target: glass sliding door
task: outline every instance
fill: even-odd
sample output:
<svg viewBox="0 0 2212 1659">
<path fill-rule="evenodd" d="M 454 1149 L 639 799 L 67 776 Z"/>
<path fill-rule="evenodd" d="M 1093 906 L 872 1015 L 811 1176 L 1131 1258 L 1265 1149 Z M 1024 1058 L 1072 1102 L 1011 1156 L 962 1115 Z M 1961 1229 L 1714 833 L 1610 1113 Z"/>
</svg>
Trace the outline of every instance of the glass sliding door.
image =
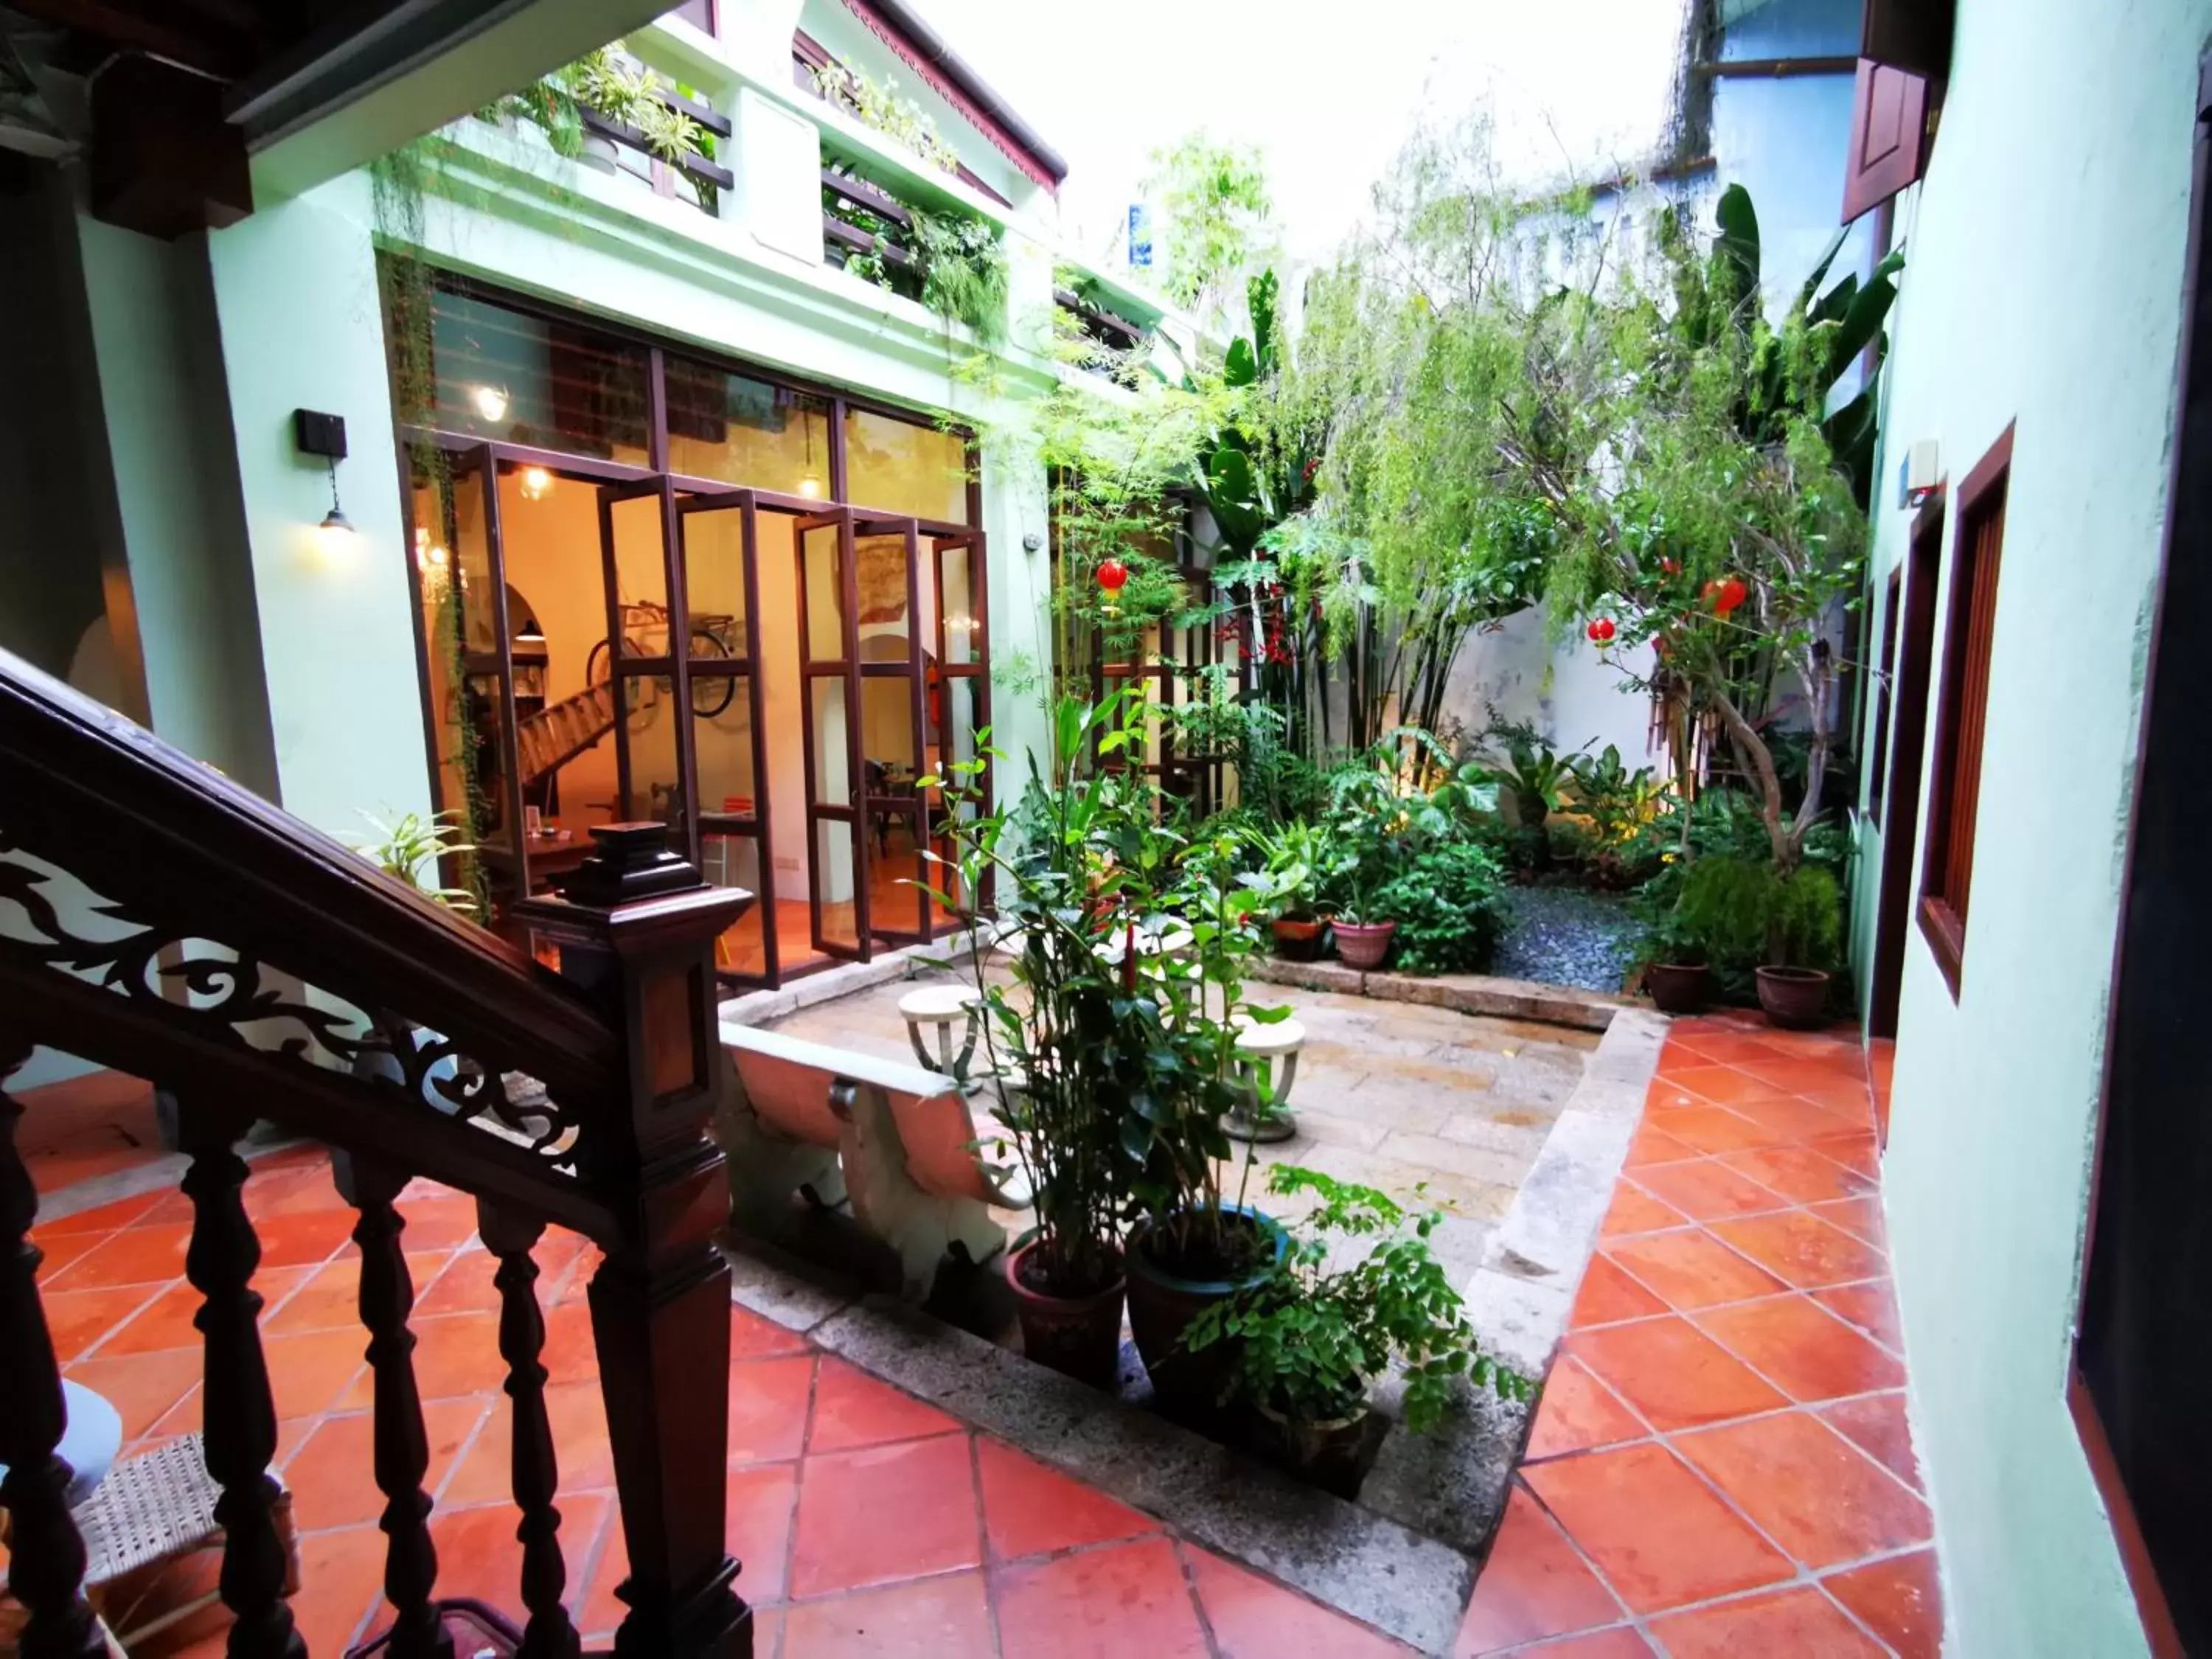
<svg viewBox="0 0 2212 1659">
<path fill-rule="evenodd" d="M 608 675 L 611 683 L 617 757 L 618 814 L 626 822 L 660 822 L 670 828 L 670 848 L 696 865 L 701 856 L 695 790 L 695 734 L 686 714 L 691 704 L 690 629 L 672 619 L 688 617 L 683 571 L 676 553 L 677 497 L 667 477 L 660 476 L 631 483 L 603 486 L 599 495 L 600 550 L 607 610 L 607 633 L 603 649 L 594 652 L 592 673 Z"/>
<path fill-rule="evenodd" d="M 752 491 L 680 501 L 678 518 L 680 560 L 690 616 L 684 649 L 688 661 L 702 872 L 710 884 L 752 892 L 757 902 L 716 941 L 716 969 L 727 981 L 750 986 L 770 986 L 780 973 L 763 687 L 755 623 L 759 610 L 757 513 Z"/>
<path fill-rule="evenodd" d="M 918 784 L 929 768 L 924 676 L 933 631 L 924 599 L 917 526 L 911 519 L 861 517 L 854 525 L 863 835 L 871 937 L 877 942 L 896 946 L 923 942 L 929 935 L 929 902 L 922 880 L 926 831 Z"/>
<path fill-rule="evenodd" d="M 921 804 L 937 860 L 926 871 L 927 884 L 951 901 L 957 912 L 972 911 L 977 900 L 960 888 L 955 870 L 956 850 L 949 834 L 955 815 L 964 822 L 992 809 L 994 783 L 989 762 L 977 737 L 991 725 L 986 546 L 981 532 L 961 535 L 932 535 L 927 558 L 927 589 L 933 617 L 933 656 L 925 678 L 928 771 L 957 784 L 963 796 L 980 790 L 980 798 L 949 804 L 942 789 L 929 790 Z M 965 923 L 964 914 L 941 917 L 939 928 Z M 981 902 L 987 908 L 992 900 L 991 879 L 987 872 Z M 956 769 L 981 762 L 981 770 L 972 774 Z"/>
<path fill-rule="evenodd" d="M 800 720 L 805 782 L 811 936 L 814 948 L 823 955 L 851 960 L 867 960 L 869 932 L 866 847 L 860 828 L 863 761 L 857 623 L 858 596 L 854 520 L 848 510 L 838 509 L 798 520 L 795 525 L 795 587 L 799 600 Z"/>
</svg>

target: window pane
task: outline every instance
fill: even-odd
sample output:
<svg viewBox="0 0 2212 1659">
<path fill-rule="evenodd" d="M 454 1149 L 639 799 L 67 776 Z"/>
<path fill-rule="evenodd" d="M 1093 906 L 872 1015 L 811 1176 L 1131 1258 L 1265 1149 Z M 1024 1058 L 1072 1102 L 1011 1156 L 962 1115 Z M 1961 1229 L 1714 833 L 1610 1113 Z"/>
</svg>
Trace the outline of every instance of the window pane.
<svg viewBox="0 0 2212 1659">
<path fill-rule="evenodd" d="M 863 662 L 908 661 L 912 655 L 907 543 L 904 534 L 862 534 L 854 538 L 860 611 L 858 620 Z"/>
<path fill-rule="evenodd" d="M 680 519 L 686 596 L 691 618 L 688 647 L 694 661 L 748 657 L 751 649 L 747 623 L 743 515 L 738 509 L 688 513 Z"/>
<path fill-rule="evenodd" d="M 671 356 L 665 361 L 670 469 L 674 472 L 797 495 L 826 500 L 830 449 L 828 401 L 687 359 Z"/>
<path fill-rule="evenodd" d="M 820 676 L 809 681 L 808 707 L 815 764 L 815 803 L 823 805 L 849 805 L 854 801 L 849 765 L 846 681 L 840 676 Z"/>
<path fill-rule="evenodd" d="M 625 678 L 622 685 L 627 700 L 631 787 L 629 817 L 635 821 L 653 821 L 680 827 L 685 817 L 677 742 L 672 683 L 665 677 Z"/>
<path fill-rule="evenodd" d="M 471 295 L 441 289 L 433 295 L 431 335 L 434 401 L 428 419 L 441 429 L 641 465 L 647 465 L 647 355 L 644 348 L 571 322 L 550 320 Z"/>
<path fill-rule="evenodd" d="M 842 660 L 844 653 L 842 576 L 841 565 L 839 526 L 833 524 L 810 528 L 800 538 L 805 586 L 804 602 L 806 623 L 806 659 L 817 665 Z"/>
<path fill-rule="evenodd" d="M 743 890 L 757 896 L 762 890 L 758 842 L 750 836 L 726 836 L 708 833 L 702 836 L 702 868 L 703 878 L 711 885 Z M 757 975 L 766 972 L 763 938 L 763 906 L 757 902 L 716 939 L 716 967 L 726 972 Z"/>
<path fill-rule="evenodd" d="M 944 660 L 948 666 L 975 663 L 981 630 L 974 589 L 971 549 L 956 545 L 937 549 L 936 556 L 943 612 Z"/>
<path fill-rule="evenodd" d="M 823 939 L 829 944 L 856 948 L 860 939 L 855 902 L 857 860 L 853 825 L 822 818 L 815 822 L 812 848 L 813 876 L 821 901 L 821 928 Z"/>
<path fill-rule="evenodd" d="M 846 417 L 846 500 L 858 506 L 951 523 L 968 523 L 966 442 L 957 435 L 933 427 L 848 407 Z"/>
<path fill-rule="evenodd" d="M 738 675 L 725 677 L 698 676 L 691 682 L 696 763 L 702 811 L 740 815 L 754 813 L 757 801 L 751 712 L 747 678 Z"/>
<path fill-rule="evenodd" d="M 623 616 L 623 655 L 661 657 L 671 653 L 666 605 L 667 579 L 660 497 L 654 495 L 617 501 L 610 505 L 617 589 Z"/>
</svg>

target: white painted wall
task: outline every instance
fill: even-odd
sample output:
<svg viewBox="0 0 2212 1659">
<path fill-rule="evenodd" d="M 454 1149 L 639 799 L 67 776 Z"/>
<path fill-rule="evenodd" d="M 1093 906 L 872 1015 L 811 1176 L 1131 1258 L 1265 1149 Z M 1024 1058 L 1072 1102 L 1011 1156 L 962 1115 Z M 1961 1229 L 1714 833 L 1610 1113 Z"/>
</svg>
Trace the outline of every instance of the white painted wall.
<svg viewBox="0 0 2212 1659">
<path fill-rule="evenodd" d="M 1954 76 L 1926 181 L 1897 221 L 1908 257 L 1887 382 L 1887 477 L 1903 444 L 1933 438 L 1954 485 L 2016 420 L 1962 991 L 1955 1004 L 1917 931 L 1908 943 L 1884 1194 L 1908 1350 L 1916 1439 L 1929 1474 L 1947 1589 L 1948 1651 L 1964 1656 L 2129 1656 L 2146 1649 L 2107 1519 L 2065 1404 L 2130 792 L 2172 428 L 2198 58 L 2212 22 L 2209 0 L 2138 0 L 2106 9 L 2048 0 L 1960 0 Z M 1876 506 L 1874 595 L 1905 550 L 1909 518 L 1890 498 Z M 1868 939 L 1875 901 L 1871 878 L 1860 885 L 1859 939 Z M 1860 869 L 1879 871 L 1879 836 L 1868 832 Z"/>
<path fill-rule="evenodd" d="M 1601 653 L 1587 638 L 1570 637 L 1553 642 L 1546 636 L 1547 611 L 1539 605 L 1505 619 L 1493 630 L 1473 635 L 1464 642 L 1448 684 L 1442 725 L 1475 738 L 1492 720 L 1530 722 L 1553 747 L 1565 754 L 1586 749 L 1594 755 L 1613 744 L 1632 769 L 1643 763 L 1665 769 L 1664 756 L 1647 756 L 1650 702 L 1647 695 L 1627 685 L 1623 666 L 1641 676 L 1654 665 L 1650 647 Z"/>
</svg>

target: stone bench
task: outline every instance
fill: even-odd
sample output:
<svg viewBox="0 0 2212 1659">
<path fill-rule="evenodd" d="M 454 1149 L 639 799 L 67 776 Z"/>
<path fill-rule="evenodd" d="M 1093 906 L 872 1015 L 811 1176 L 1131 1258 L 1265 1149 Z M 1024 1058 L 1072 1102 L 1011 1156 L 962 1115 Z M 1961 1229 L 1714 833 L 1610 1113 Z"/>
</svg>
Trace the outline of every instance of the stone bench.
<svg viewBox="0 0 2212 1659">
<path fill-rule="evenodd" d="M 926 1299 L 949 1250 L 980 1264 L 1005 1246 L 1006 1231 L 988 1213 L 991 1207 L 1024 1209 L 1030 1201 L 1012 1167 L 994 1165 L 963 1091 L 955 1080 L 915 1066 L 726 1021 L 720 1031 L 738 1084 L 717 1120 L 718 1136 L 728 1158 L 733 1219 L 739 1227 L 773 1237 L 788 1232 L 793 1193 L 828 1207 L 847 1200 L 860 1227 L 892 1249 L 901 1263 L 902 1292 L 911 1302 Z"/>
</svg>

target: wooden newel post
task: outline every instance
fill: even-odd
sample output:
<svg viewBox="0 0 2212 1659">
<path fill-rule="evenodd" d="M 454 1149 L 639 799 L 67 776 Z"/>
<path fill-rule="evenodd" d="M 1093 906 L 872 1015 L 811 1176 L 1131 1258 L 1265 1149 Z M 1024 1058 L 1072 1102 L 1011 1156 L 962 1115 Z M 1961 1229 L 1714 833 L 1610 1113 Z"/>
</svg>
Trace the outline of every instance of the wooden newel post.
<svg viewBox="0 0 2212 1659">
<path fill-rule="evenodd" d="M 703 885 L 695 868 L 667 851 L 665 826 L 652 823 L 595 827 L 598 848 L 568 881 L 563 898 L 516 904 L 516 919 L 560 945 L 562 975 L 586 990 L 626 1043 L 625 1092 L 592 1113 L 576 1149 L 580 1171 L 626 1218 L 591 1285 L 589 1297 L 631 1575 L 618 1592 L 629 1607 L 614 1650 L 625 1659 L 750 1659 L 751 1613 L 732 1587 L 738 1569 L 724 1543 L 731 1285 L 714 1241 L 729 1212 L 722 1153 L 708 1135 L 721 1077 L 713 941 L 751 903 L 750 894 Z"/>
</svg>

